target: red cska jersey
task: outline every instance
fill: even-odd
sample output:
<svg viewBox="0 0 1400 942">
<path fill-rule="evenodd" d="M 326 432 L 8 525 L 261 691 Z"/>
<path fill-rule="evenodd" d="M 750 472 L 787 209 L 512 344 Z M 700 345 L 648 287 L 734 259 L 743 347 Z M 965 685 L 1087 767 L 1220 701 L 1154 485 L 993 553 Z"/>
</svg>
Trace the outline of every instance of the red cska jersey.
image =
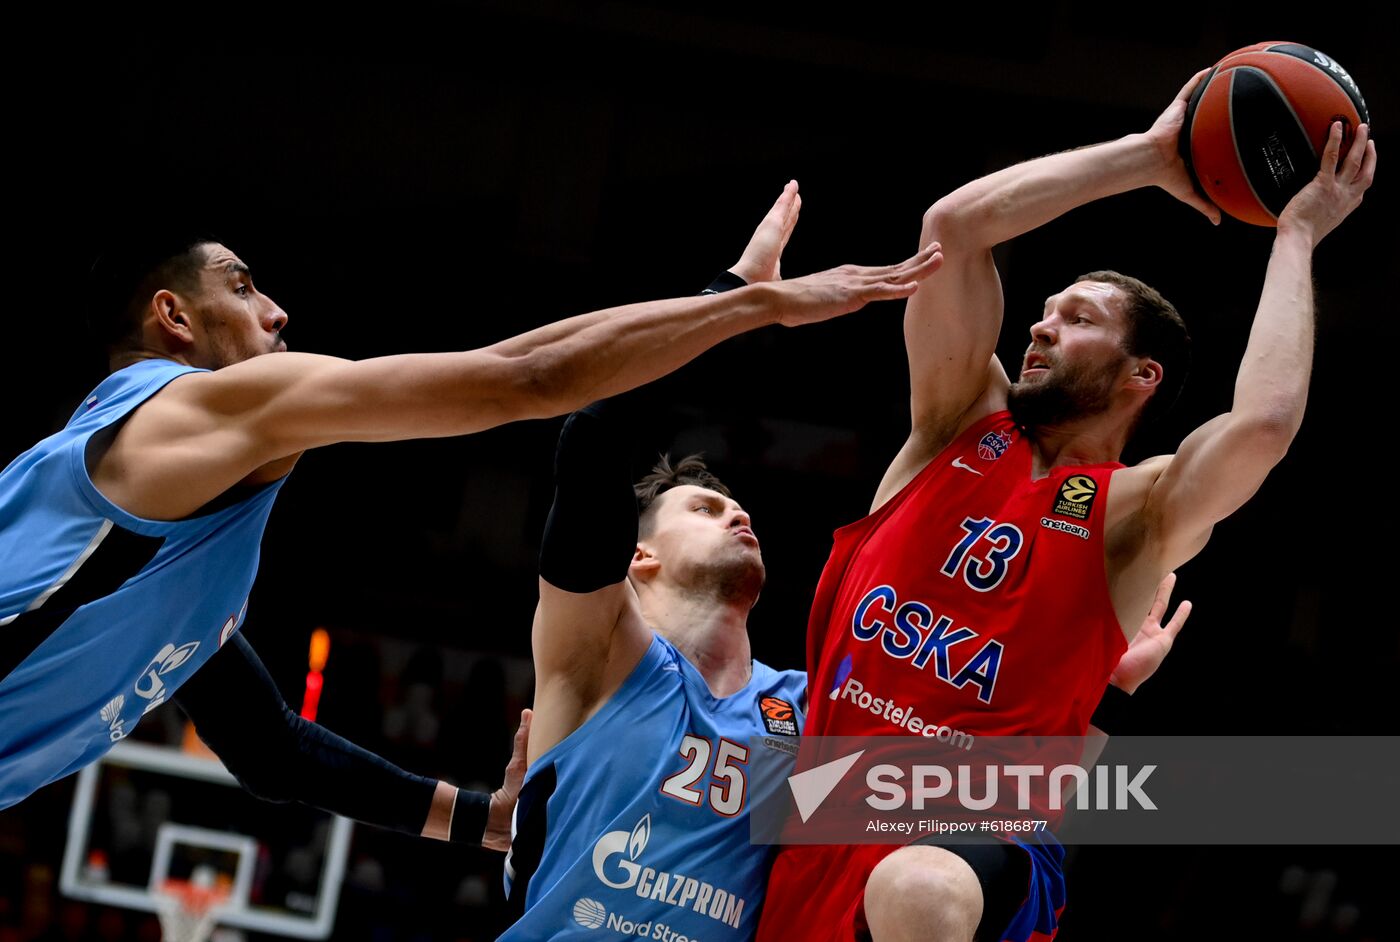
<svg viewBox="0 0 1400 942">
<path fill-rule="evenodd" d="M 1103 529 L 1109 482 L 1119 463 L 1053 469 L 1047 477 L 1033 481 L 1031 442 L 1003 411 L 974 424 L 949 445 L 900 492 L 870 516 L 838 530 L 814 600 L 808 632 L 810 710 L 803 732 L 823 736 L 914 734 L 949 739 L 959 731 L 976 736 L 1082 736 L 1126 643 L 1109 596 L 1104 566 Z"/>
<path fill-rule="evenodd" d="M 808 632 L 809 704 L 804 736 L 921 735 L 956 743 L 958 736 L 1082 736 L 1126 643 L 1108 593 L 1102 544 L 1107 491 L 1116 463 L 1055 469 L 1043 479 L 1033 481 L 1031 443 L 1003 410 L 979 421 L 953 441 L 899 493 L 870 516 L 838 530 L 813 603 Z M 757 939 L 766 942 L 796 938 L 851 942 L 864 932 L 863 894 L 869 873 L 896 845 L 784 846 L 775 859 Z M 1061 847 L 1055 842 L 1018 842 L 1030 856 L 1030 880 L 1020 909 L 1008 927 L 990 927 L 998 941 L 1045 942 L 1054 938 L 1065 899 Z"/>
</svg>

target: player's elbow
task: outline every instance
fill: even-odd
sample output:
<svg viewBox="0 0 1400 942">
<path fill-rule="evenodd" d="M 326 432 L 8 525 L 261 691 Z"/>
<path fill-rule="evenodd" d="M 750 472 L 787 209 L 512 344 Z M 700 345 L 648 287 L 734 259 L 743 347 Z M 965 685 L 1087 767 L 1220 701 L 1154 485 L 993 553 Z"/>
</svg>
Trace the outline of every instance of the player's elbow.
<svg viewBox="0 0 1400 942">
<path fill-rule="evenodd" d="M 266 802 L 284 804 L 297 800 L 297 796 L 284 776 L 269 769 L 247 769 L 233 774 L 240 786 L 254 797 Z"/>
<path fill-rule="evenodd" d="M 964 247 L 975 239 L 979 221 L 984 215 L 977 202 L 957 192 L 940 199 L 924 212 L 920 245 L 926 245 L 933 241 Z"/>
<path fill-rule="evenodd" d="M 1287 453 L 1301 425 L 1301 413 L 1287 408 L 1278 408 L 1233 417 L 1231 435 L 1234 445 L 1233 451 L 1242 457 L 1247 455 L 1254 461 L 1271 467 L 1281 462 Z"/>
</svg>

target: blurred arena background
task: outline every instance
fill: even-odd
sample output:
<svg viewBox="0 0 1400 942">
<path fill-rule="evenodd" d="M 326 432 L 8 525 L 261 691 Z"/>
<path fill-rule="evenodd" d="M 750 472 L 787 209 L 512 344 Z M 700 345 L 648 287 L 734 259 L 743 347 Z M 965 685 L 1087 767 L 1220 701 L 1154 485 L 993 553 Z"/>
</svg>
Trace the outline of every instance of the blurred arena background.
<svg viewBox="0 0 1400 942">
<path fill-rule="evenodd" d="M 1343 62 L 1366 94 L 1381 151 L 1400 106 L 1385 31 L 1361 21 L 1319 22 L 1225 5 L 1144 15 L 1121 6 L 1058 2 L 966 12 L 860 4 L 841 10 L 731 3 L 677 6 L 634 2 L 437 4 L 377 10 L 198 8 L 58 14 L 10 33 L 5 345 L 0 465 L 60 425 L 104 371 L 74 308 L 81 278 L 99 247 L 133 217 L 201 218 L 252 265 L 258 284 L 289 312 L 292 348 L 350 357 L 477 346 L 575 312 L 697 290 L 732 262 L 787 178 L 799 179 L 805 204 L 783 271 L 902 258 L 914 249 L 922 210 L 957 184 L 1015 161 L 1144 129 L 1190 75 L 1237 46 L 1270 38 L 1307 42 Z M 332 637 L 320 722 L 414 771 L 485 789 L 497 786 L 519 710 L 531 702 L 529 639 L 538 537 L 548 506 L 556 421 L 516 425 L 462 440 L 332 448 L 305 456 L 273 514 L 245 630 L 294 705 L 300 704 L 310 632 L 324 626 Z M 1181 576 L 1179 595 L 1196 601 L 1197 612 L 1162 670 L 1139 692 L 1131 734 L 1394 734 L 1400 637 L 1393 611 L 1393 448 L 1396 322 L 1393 168 L 1383 168 L 1366 204 L 1317 253 L 1319 339 L 1309 416 L 1289 458 Z M 637 456 L 703 450 L 754 517 L 770 580 L 752 621 L 755 656 L 779 667 L 802 667 L 807 605 L 835 527 L 863 515 L 875 483 L 908 429 L 899 305 L 884 304 L 825 326 L 744 335 L 656 386 L 668 417 L 638 434 Z M 1072 849 L 1062 940 L 1254 937 L 1349 940 L 1394 938 L 1390 848 L 1087 848 Z M 1196 340 L 1193 373 L 1174 416 L 1133 448 L 1130 461 L 1174 447 L 1184 432 L 1227 406 L 1272 235 L 1228 220 L 1217 230 L 1163 193 L 1142 191 L 1087 207 L 1000 250 L 1008 303 L 1002 355 L 1017 357 L 1045 295 L 1087 269 L 1112 267 L 1141 276 L 1178 304 Z M 492 939 L 500 929 L 500 855 L 355 827 L 332 937 L 348 939 Z M 0 814 L 0 941 L 158 939 L 154 916 L 64 898 L 57 877 L 76 780 L 67 779 Z M 132 739 L 178 744 L 184 720 L 170 704 L 147 716 Z M 149 826 L 149 793 L 127 810 L 129 827 Z"/>
</svg>

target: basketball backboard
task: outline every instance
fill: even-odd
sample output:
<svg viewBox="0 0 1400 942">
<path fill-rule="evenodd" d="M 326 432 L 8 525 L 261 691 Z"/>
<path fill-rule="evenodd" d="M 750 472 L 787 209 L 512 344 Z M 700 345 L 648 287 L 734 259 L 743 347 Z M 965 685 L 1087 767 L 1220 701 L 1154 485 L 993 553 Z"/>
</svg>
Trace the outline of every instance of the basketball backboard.
<svg viewBox="0 0 1400 942">
<path fill-rule="evenodd" d="M 331 933 L 349 847 L 351 821 L 301 805 L 262 802 L 244 791 L 219 761 L 168 747 L 127 741 L 118 743 L 103 759 L 81 771 L 72 807 L 60 879 L 61 891 L 73 898 L 152 912 L 159 910 L 155 890 L 170 880 L 188 880 L 197 868 L 213 872 L 230 891 L 228 905 L 219 913 L 218 924 L 299 938 L 324 939 Z"/>
</svg>

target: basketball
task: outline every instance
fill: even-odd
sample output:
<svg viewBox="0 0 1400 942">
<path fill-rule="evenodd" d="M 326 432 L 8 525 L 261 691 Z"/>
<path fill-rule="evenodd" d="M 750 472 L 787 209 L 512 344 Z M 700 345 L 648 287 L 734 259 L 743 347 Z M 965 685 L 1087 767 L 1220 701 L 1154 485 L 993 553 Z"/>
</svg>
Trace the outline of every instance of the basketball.
<svg viewBox="0 0 1400 942">
<path fill-rule="evenodd" d="M 1287 202 L 1316 174 L 1332 122 L 1343 123 L 1342 155 L 1347 151 L 1359 123 L 1369 123 L 1368 111 L 1357 84 L 1339 62 L 1309 46 L 1286 42 L 1263 42 L 1237 50 L 1222 58 L 1191 95 L 1180 141 L 1182 155 L 1197 187 L 1225 213 L 1250 224 L 1273 227 Z"/>
</svg>

